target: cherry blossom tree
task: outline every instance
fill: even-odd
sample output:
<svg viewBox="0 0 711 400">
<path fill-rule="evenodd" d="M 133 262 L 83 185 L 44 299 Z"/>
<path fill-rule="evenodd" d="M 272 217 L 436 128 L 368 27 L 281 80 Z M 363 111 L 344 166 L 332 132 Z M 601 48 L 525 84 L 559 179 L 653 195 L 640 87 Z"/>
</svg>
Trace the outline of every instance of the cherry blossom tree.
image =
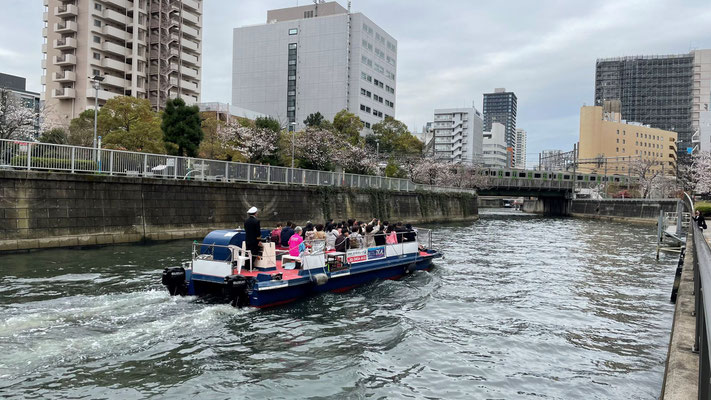
<svg viewBox="0 0 711 400">
<path fill-rule="evenodd" d="M 375 155 L 375 151 L 371 151 L 366 148 L 346 142 L 341 149 L 337 152 L 338 156 L 336 160 L 337 164 L 343 167 L 346 172 L 360 174 L 373 174 L 378 170 L 377 159 Z"/>
<path fill-rule="evenodd" d="M 694 156 L 693 162 L 691 168 L 691 173 L 694 186 L 695 193 L 711 193 L 711 153 L 707 151 L 702 151 Z"/>
<path fill-rule="evenodd" d="M 279 133 L 271 129 L 258 128 L 249 126 L 244 126 L 241 124 L 232 122 L 228 125 L 225 131 L 228 142 L 232 148 L 242 154 L 248 162 L 255 163 L 264 162 L 274 154 L 277 147 L 277 142 L 279 137 Z"/>
<path fill-rule="evenodd" d="M 342 147 L 342 143 L 334 133 L 328 130 L 307 128 L 305 131 L 296 132 L 295 145 L 295 156 L 299 161 L 300 166 L 308 169 L 327 170 L 331 169 L 333 165 L 341 162 L 337 158 L 338 154 L 338 150 Z"/>
<path fill-rule="evenodd" d="M 424 184 L 450 187 L 454 187 L 474 189 L 482 189 L 490 186 L 488 178 L 482 175 L 479 169 L 473 166 L 461 164 L 453 164 L 425 158 L 420 160 L 414 164 L 410 171 L 410 176 L 413 182 Z"/>
<path fill-rule="evenodd" d="M 12 92 L 0 88 L 0 139 L 30 139 L 32 136 L 32 131 L 35 120 L 37 116 L 34 111 L 22 105 Z"/>
</svg>

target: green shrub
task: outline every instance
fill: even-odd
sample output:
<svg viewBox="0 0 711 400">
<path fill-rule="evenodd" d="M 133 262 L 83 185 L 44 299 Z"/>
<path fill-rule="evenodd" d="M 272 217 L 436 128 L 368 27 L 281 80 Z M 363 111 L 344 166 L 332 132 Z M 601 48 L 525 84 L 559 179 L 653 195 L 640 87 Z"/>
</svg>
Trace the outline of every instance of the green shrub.
<svg viewBox="0 0 711 400">
<path fill-rule="evenodd" d="M 696 202 L 694 205 L 696 210 L 700 211 L 700 213 L 706 217 L 711 215 L 711 203 L 707 202 Z"/>
<path fill-rule="evenodd" d="M 71 159 L 58 158 L 54 158 L 32 157 L 31 162 L 31 166 L 34 168 L 38 168 L 70 170 L 71 168 Z M 88 170 L 93 171 L 97 170 L 97 164 L 94 160 L 74 159 L 74 168 L 80 170 Z M 15 156 L 11 158 L 10 165 L 21 167 L 26 167 L 27 163 L 27 158 L 26 154 L 21 156 Z"/>
</svg>

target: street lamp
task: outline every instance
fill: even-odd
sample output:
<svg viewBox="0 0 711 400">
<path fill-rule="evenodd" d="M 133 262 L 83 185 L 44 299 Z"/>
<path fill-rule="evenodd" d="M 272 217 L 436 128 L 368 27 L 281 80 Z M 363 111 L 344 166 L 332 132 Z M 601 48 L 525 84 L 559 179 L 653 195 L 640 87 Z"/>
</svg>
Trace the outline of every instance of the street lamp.
<svg viewBox="0 0 711 400">
<path fill-rule="evenodd" d="M 98 93 L 100 86 L 100 84 L 105 78 L 98 75 L 93 76 L 91 79 L 92 85 L 95 90 L 95 98 L 94 119 L 93 142 L 93 148 L 96 149 L 97 147 L 97 125 L 98 103 Z"/>
</svg>

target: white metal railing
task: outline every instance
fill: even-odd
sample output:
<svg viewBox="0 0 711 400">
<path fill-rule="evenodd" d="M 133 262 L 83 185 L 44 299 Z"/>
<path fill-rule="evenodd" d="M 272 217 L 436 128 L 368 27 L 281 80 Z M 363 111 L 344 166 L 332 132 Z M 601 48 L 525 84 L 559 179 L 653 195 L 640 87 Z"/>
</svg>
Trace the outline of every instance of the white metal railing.
<svg viewBox="0 0 711 400">
<path fill-rule="evenodd" d="M 8 168 L 29 170 L 62 171 L 74 173 L 92 173 L 113 176 L 142 177 L 165 179 L 280 184 L 311 186 L 327 186 L 382 189 L 398 191 L 413 191 L 418 190 L 444 192 L 458 192 L 475 193 L 474 189 L 417 184 L 407 179 L 313 170 L 185 157 L 75 146 L 0 139 L 0 168 Z"/>
</svg>

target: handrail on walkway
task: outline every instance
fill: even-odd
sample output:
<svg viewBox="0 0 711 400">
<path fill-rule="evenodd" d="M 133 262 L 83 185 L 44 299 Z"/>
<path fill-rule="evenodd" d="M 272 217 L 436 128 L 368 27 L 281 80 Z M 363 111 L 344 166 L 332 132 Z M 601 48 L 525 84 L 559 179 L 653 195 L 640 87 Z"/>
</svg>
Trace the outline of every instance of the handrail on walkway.
<svg viewBox="0 0 711 400">
<path fill-rule="evenodd" d="M 698 399 L 708 399 L 711 392 L 711 360 L 709 356 L 709 346 L 711 342 L 711 331 L 708 326 L 708 321 L 711 321 L 711 307 L 706 306 L 711 304 L 711 290 L 703 290 L 707 288 L 711 289 L 711 249 L 697 223 L 691 223 L 690 233 L 692 234 L 694 247 L 693 261 L 694 275 L 694 286 L 695 304 L 694 308 L 696 321 L 695 332 L 694 351 L 699 351 L 699 372 Z M 694 215 L 695 209 L 692 200 L 686 192 L 683 201 L 690 213 Z"/>
<path fill-rule="evenodd" d="M 85 147 L 0 139 L 0 168 L 104 174 L 111 176 L 140 177 L 163 179 L 193 179 L 205 181 L 237 182 L 310 186 L 326 186 L 379 189 L 399 191 L 421 191 L 475 193 L 474 189 L 417 184 L 407 179 L 295 168 L 167 155 Z"/>
</svg>

